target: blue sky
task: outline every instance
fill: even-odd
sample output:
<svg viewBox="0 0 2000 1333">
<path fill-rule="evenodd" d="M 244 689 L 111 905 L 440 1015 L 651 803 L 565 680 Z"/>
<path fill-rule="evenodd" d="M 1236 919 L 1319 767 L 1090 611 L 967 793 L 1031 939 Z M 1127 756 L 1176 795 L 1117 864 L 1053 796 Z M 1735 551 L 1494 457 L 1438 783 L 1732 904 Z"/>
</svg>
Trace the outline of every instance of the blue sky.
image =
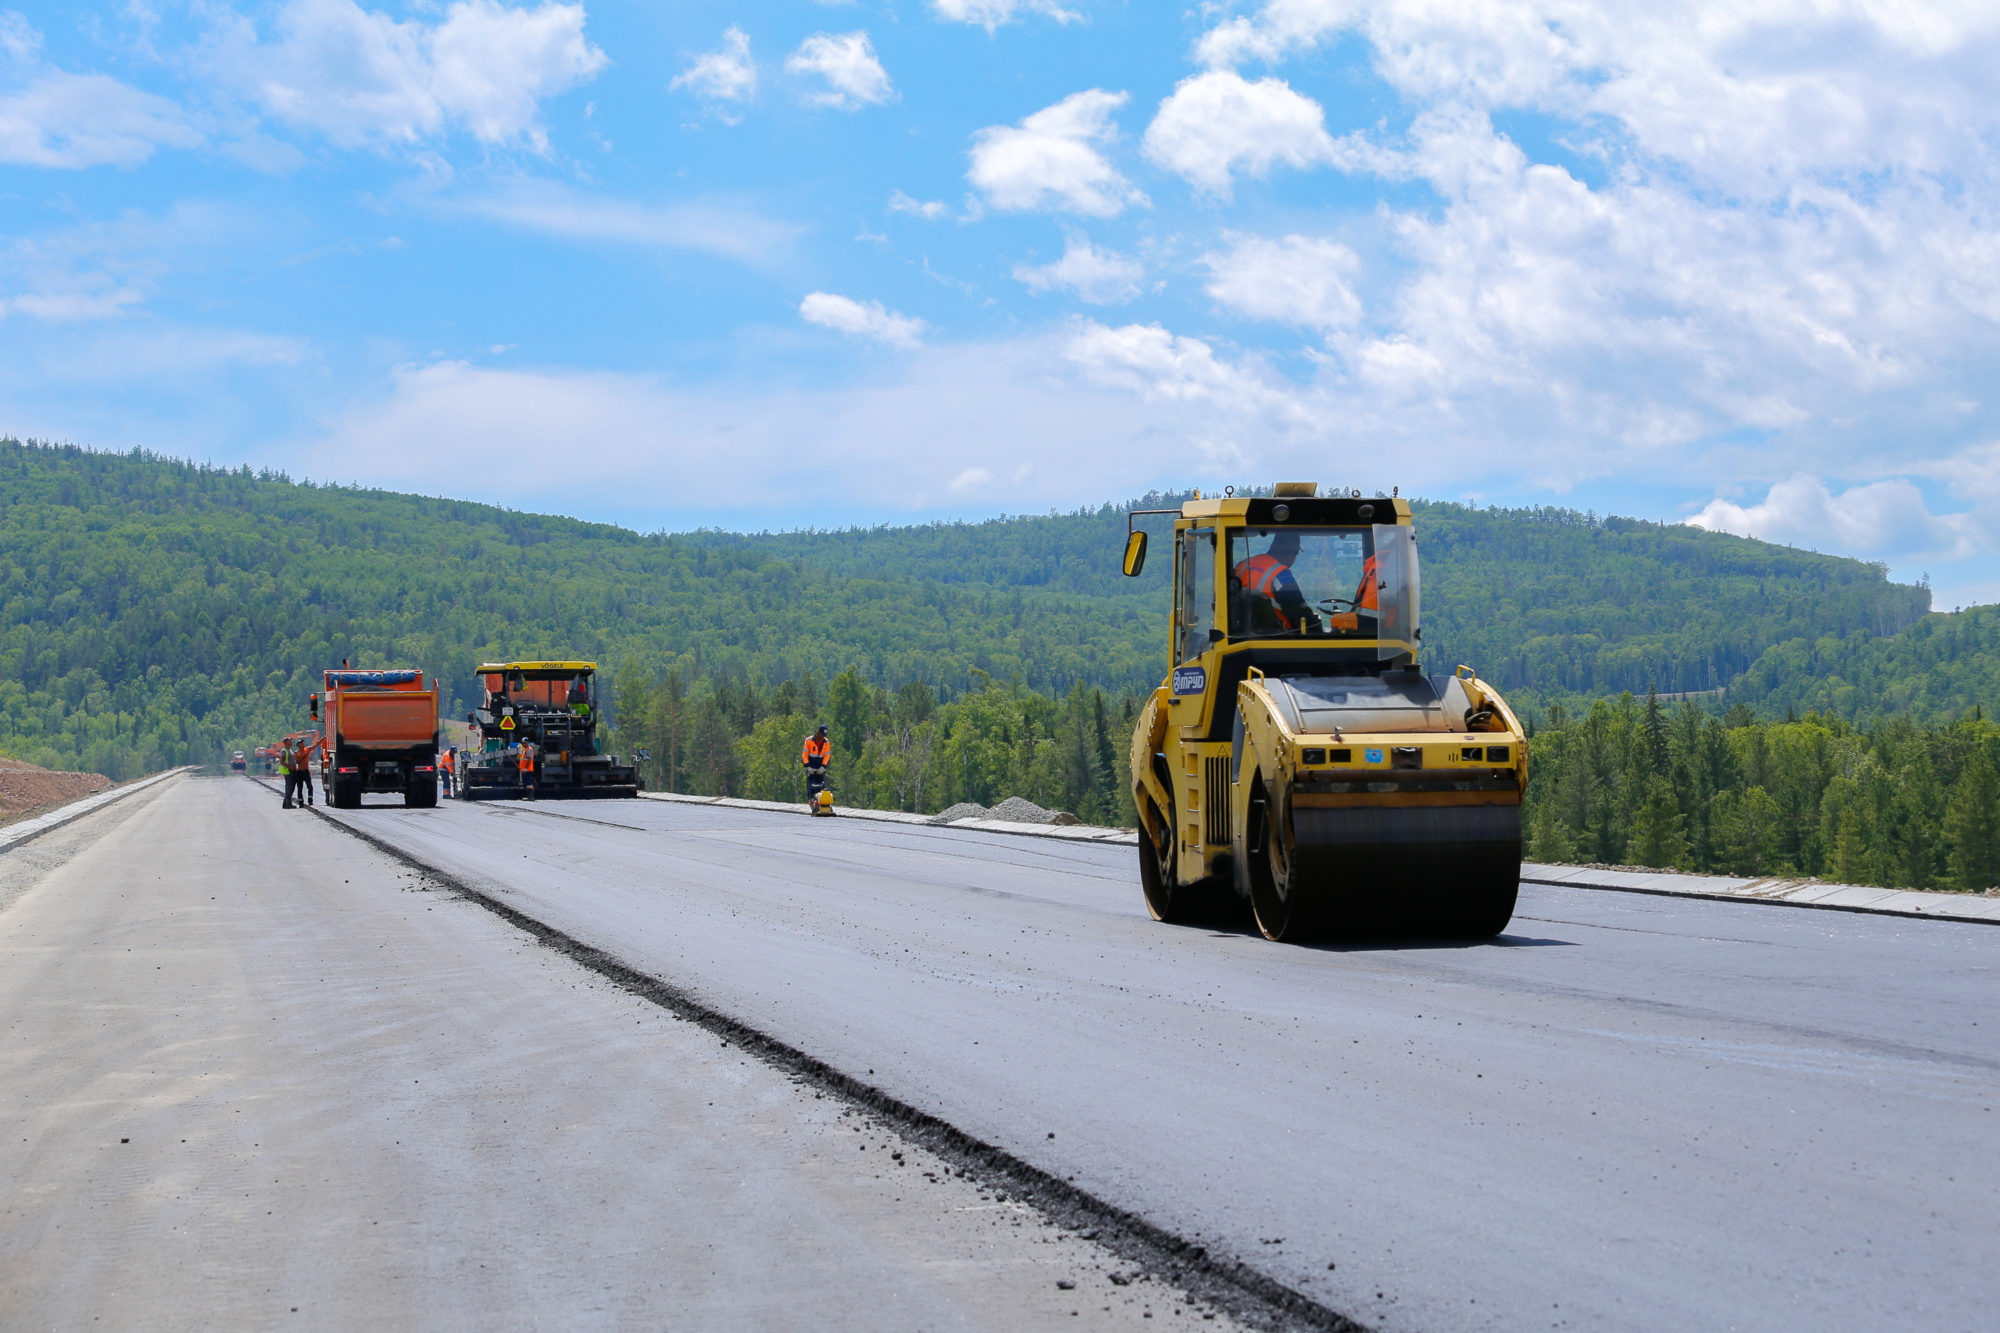
<svg viewBox="0 0 2000 1333">
<path fill-rule="evenodd" d="M 838 4 L 226 3 L 0 4 L 0 432 L 255 465 L 652 527 L 829 525 L 1048 510 L 1177 486 L 1299 478 L 1486 503 L 1552 503 L 1718 526 L 1930 573 L 1941 607 L 2000 600 L 1999 105 L 2000 13 L 1983 6 L 1809 2 L 1646 7 L 1526 0 L 1471 6 L 1320 0 L 1168 7 L 1097 0 L 911 0 Z"/>
</svg>

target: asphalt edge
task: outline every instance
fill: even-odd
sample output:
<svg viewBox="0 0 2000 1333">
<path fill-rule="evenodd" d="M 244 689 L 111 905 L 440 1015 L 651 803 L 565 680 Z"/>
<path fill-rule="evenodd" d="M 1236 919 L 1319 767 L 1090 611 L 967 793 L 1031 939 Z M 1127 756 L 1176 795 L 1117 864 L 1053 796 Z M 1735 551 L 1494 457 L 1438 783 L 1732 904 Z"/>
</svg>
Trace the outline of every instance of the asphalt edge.
<svg viewBox="0 0 2000 1333">
<path fill-rule="evenodd" d="M 116 803 L 128 796 L 150 788 L 171 778 L 199 769 L 199 765 L 186 765 L 170 769 L 98 792 L 76 798 L 66 807 L 26 821 L 10 830 L 0 830 L 0 853 L 5 853 Z"/>
<path fill-rule="evenodd" d="M 1079 1232 L 1165 1282 L 1250 1325 L 1272 1330 L 1312 1329 L 1332 1333 L 1375 1333 L 1372 1329 L 1238 1262 L 1214 1257 L 1208 1251 L 950 1124 L 704 1003 L 687 990 L 632 967 L 611 954 L 540 921 L 453 874 L 340 819 L 317 805 L 308 807 L 323 820 L 395 860 L 419 870 L 548 947 L 633 994 L 690 1021 L 801 1082 L 855 1105 L 934 1153 L 999 1184 L 1057 1226 Z"/>
<path fill-rule="evenodd" d="M 1610 892 L 1825 911 L 1832 911 L 1871 916 L 1888 916 L 1908 919 L 1994 926 L 2000 924 L 2000 919 L 1955 914 L 1939 911 L 1906 910 L 1888 907 L 1803 901 L 1716 892 L 1631 886 L 1533 878 L 1523 876 L 1521 882 L 1542 887 L 1583 889 L 1595 892 Z"/>
<path fill-rule="evenodd" d="M 996 833 L 1087 844 L 1137 846 L 1137 834 L 1133 830 L 1089 825 L 1038 825 L 970 817 L 940 824 L 930 817 L 899 812 L 835 806 L 837 817 L 900 824 L 907 826 Z M 703 805 L 810 817 L 794 803 L 757 801 L 741 798 L 693 796 L 680 793 L 640 792 L 640 798 L 672 803 Z"/>
</svg>

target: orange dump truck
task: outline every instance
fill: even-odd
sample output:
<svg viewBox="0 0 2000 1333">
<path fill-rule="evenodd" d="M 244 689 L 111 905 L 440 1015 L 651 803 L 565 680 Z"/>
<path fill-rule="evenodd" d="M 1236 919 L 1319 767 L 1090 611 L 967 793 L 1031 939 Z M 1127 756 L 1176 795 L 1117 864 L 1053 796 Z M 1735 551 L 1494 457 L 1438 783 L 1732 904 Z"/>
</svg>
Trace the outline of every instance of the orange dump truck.
<svg viewBox="0 0 2000 1333">
<path fill-rule="evenodd" d="M 323 725 L 324 787 L 329 804 L 337 808 L 356 808 L 364 792 L 401 793 L 407 807 L 435 806 L 437 799 L 436 761 L 439 697 L 436 687 L 426 688 L 422 672 L 414 669 L 372 670 L 342 668 L 325 670 L 325 693 L 313 697 L 313 708 Z"/>
</svg>

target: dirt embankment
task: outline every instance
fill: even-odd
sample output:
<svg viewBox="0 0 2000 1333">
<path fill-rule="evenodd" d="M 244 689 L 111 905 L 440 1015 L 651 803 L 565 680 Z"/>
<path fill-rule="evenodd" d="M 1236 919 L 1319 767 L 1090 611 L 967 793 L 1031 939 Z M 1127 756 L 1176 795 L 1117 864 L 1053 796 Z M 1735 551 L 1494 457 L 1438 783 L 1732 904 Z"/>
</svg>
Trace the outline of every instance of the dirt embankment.
<svg viewBox="0 0 2000 1333">
<path fill-rule="evenodd" d="M 53 771 L 20 761 L 0 757 L 0 823 L 9 822 L 48 807 L 99 791 L 111 785 L 111 780 L 101 774 Z"/>
</svg>

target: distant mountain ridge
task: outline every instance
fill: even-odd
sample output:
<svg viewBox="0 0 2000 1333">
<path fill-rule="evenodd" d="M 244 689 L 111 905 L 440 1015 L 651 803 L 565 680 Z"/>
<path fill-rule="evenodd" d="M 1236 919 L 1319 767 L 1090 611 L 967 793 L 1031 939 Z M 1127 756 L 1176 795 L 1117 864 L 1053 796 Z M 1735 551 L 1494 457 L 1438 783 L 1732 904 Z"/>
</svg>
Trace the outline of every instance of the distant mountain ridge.
<svg viewBox="0 0 2000 1333">
<path fill-rule="evenodd" d="M 1162 544 L 1142 579 L 1118 574 L 1126 505 L 990 520 L 820 532 L 639 534 L 616 526 L 377 490 L 294 483 L 278 474 L 5 440 L 0 458 L 0 751 L 36 762 L 127 775 L 262 740 L 294 726 L 324 664 L 417 665 L 437 673 L 462 709 L 481 658 L 574 652 L 650 680 L 669 669 L 769 688 L 787 679 L 827 680 L 848 666 L 887 688 L 922 679 L 945 700 L 994 678 L 1055 695 L 1082 681 L 1121 695 L 1150 690 L 1165 669 L 1168 568 Z M 1897 694 L 1901 708 L 1945 715 L 1986 697 L 1992 637 L 1930 628 L 1927 591 L 1890 583 L 1881 567 L 1705 531 L 1552 509 L 1502 511 L 1418 504 L 1430 666 L 1470 663 L 1532 707 L 1559 697 L 1730 687 L 1733 699 L 1780 708 L 1809 698 L 1783 655 L 1803 642 L 1847 671 L 1827 702 L 1895 675 L 1907 652 L 1937 683 Z M 1184 497 L 1154 494 L 1141 507 L 1172 507 Z M 1953 653 L 1985 654 L 1989 666 L 1958 664 Z"/>
</svg>

